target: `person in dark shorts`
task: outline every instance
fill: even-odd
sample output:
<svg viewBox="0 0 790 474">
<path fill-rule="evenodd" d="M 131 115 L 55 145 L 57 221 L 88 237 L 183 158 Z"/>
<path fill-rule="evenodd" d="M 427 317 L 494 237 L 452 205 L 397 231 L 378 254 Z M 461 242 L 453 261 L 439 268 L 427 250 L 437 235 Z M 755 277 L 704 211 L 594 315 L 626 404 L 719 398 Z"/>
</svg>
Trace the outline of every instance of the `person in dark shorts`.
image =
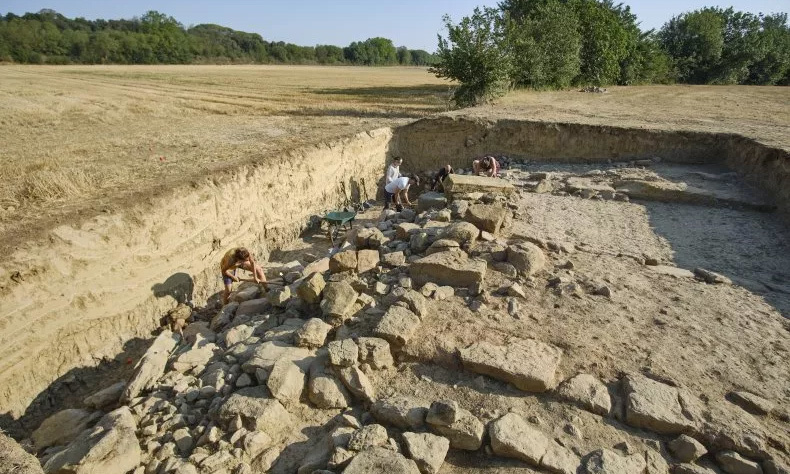
<svg viewBox="0 0 790 474">
<path fill-rule="evenodd" d="M 268 288 L 265 275 L 261 267 L 257 264 L 249 251 L 243 247 L 228 250 L 223 257 L 220 264 L 224 285 L 223 304 L 227 304 L 232 288 L 233 282 L 244 281 L 253 281 L 257 283 L 263 284 L 264 288 Z M 239 268 L 249 271 L 253 274 L 253 278 L 240 279 L 236 274 Z"/>
<path fill-rule="evenodd" d="M 438 172 L 434 175 L 431 186 L 431 191 L 436 191 L 440 189 L 444 192 L 444 187 L 443 182 L 449 175 L 454 173 L 452 166 L 448 164 L 438 170 Z"/>
</svg>

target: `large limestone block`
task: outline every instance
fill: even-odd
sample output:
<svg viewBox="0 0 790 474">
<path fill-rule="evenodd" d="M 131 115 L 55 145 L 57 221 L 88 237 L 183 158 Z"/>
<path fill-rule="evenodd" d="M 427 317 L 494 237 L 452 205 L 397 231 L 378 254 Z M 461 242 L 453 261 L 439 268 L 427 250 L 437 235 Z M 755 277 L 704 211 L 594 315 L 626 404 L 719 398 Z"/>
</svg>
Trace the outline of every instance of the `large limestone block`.
<svg viewBox="0 0 790 474">
<path fill-rule="evenodd" d="M 92 408 L 99 409 L 117 404 L 121 395 L 126 387 L 126 382 L 122 381 L 94 393 L 83 400 L 84 405 Z"/>
<path fill-rule="evenodd" d="M 541 467 L 550 472 L 558 474 L 577 474 L 581 460 L 572 450 L 560 445 L 556 441 L 551 440 L 547 448 L 546 452 L 541 460 Z M 667 473 L 651 472 L 649 471 L 645 474 L 665 474 Z"/>
<path fill-rule="evenodd" d="M 374 401 L 376 394 L 374 386 L 366 375 L 355 365 L 350 367 L 335 367 L 335 372 L 346 387 L 355 398 L 368 402 Z"/>
<path fill-rule="evenodd" d="M 388 434 L 386 428 L 379 424 L 369 424 L 353 432 L 350 437 L 347 443 L 348 449 L 354 451 L 361 451 L 373 447 L 386 445 L 388 441 Z"/>
<path fill-rule="evenodd" d="M 375 336 L 385 339 L 391 344 L 397 347 L 405 345 L 412 337 L 420 324 L 420 320 L 418 316 L 413 313 L 408 309 L 401 306 L 391 306 L 378 322 L 372 331 Z"/>
<path fill-rule="evenodd" d="M 477 239 L 480 235 L 480 230 L 473 224 L 469 222 L 456 222 L 442 229 L 440 236 L 443 239 L 453 240 L 462 245 L 466 244 L 470 245 L 474 244 Z"/>
<path fill-rule="evenodd" d="M 649 379 L 641 375 L 628 375 L 622 381 L 626 399 L 626 422 L 632 426 L 646 429 L 663 434 L 681 434 L 693 430 L 697 425 L 694 418 L 693 407 L 689 404 L 683 405 L 680 400 L 684 397 L 688 399 L 688 395 L 680 392 L 678 388 Z"/>
<path fill-rule="evenodd" d="M 471 193 L 495 193 L 508 195 L 515 191 L 514 186 L 508 181 L 497 178 L 466 175 L 452 174 L 445 179 L 443 183 L 445 191 L 451 195 L 455 195 Z"/>
<path fill-rule="evenodd" d="M 44 420 L 39 427 L 33 432 L 31 437 L 36 451 L 52 446 L 68 444 L 73 440 L 94 421 L 101 416 L 101 413 L 93 412 L 81 409 L 67 409 L 58 412 Z"/>
<path fill-rule="evenodd" d="M 285 358 L 281 358 L 275 363 L 267 380 L 267 386 L 274 397 L 284 404 L 287 405 L 298 403 L 305 386 L 306 376 L 305 372 L 294 362 Z"/>
<path fill-rule="evenodd" d="M 752 460 L 745 458 L 738 453 L 733 451 L 721 451 L 716 454 L 716 460 L 724 471 L 729 474 L 764 474 L 760 464 Z"/>
<path fill-rule="evenodd" d="M 357 299 L 357 293 L 351 285 L 345 281 L 328 283 L 324 289 L 324 296 L 320 305 L 323 315 L 332 322 L 342 322 L 345 318 L 349 316 Z"/>
<path fill-rule="evenodd" d="M 306 277 L 297 288 L 296 292 L 298 296 L 306 302 L 312 304 L 319 303 L 321 299 L 321 295 L 326 285 L 325 281 L 321 273 L 314 272 Z"/>
<path fill-rule="evenodd" d="M 375 269 L 379 265 L 380 259 L 380 255 L 378 250 L 366 249 L 368 250 L 360 250 L 357 254 L 357 267 L 356 269 L 357 273 L 362 274 Z"/>
<path fill-rule="evenodd" d="M 243 388 L 235 392 L 222 404 L 217 412 L 216 417 L 224 426 L 227 426 L 240 415 L 245 428 L 252 431 L 262 431 L 275 438 L 283 431 L 290 428 L 292 421 L 289 413 L 278 400 L 272 398 L 265 386 Z"/>
<path fill-rule="evenodd" d="M 328 352 L 328 359 L 331 364 L 342 367 L 347 367 L 355 365 L 357 363 L 359 355 L 359 347 L 352 339 L 348 338 L 338 341 L 333 341 L 329 343 L 327 348 Z"/>
<path fill-rule="evenodd" d="M 468 370 L 511 383 L 519 389 L 530 392 L 543 392 L 554 387 L 556 383 L 556 371 L 562 355 L 561 349 L 535 340 L 525 339 L 514 341 L 505 346 L 498 346 L 485 342 L 475 343 L 465 349 L 460 350 L 460 356 L 464 366 Z"/>
<path fill-rule="evenodd" d="M 446 438 L 428 433 L 420 433 L 404 432 L 403 437 L 406 450 L 410 458 L 416 462 L 418 467 L 423 474 L 434 474 L 438 473 L 444 461 L 449 449 L 449 442 Z"/>
<path fill-rule="evenodd" d="M 495 204 L 474 204 L 469 206 L 464 217 L 464 220 L 473 224 L 480 229 L 494 234 L 498 233 L 509 212 L 503 206 Z"/>
<path fill-rule="evenodd" d="M 700 457 L 707 453 L 707 449 L 697 440 L 687 435 L 680 435 L 679 437 L 668 443 L 668 447 L 674 458 L 683 463 L 688 463 L 696 461 Z"/>
<path fill-rule="evenodd" d="M 338 252 L 330 258 L 329 267 L 330 273 L 338 273 L 351 271 L 355 271 L 357 267 L 357 252 L 354 250 L 345 250 L 347 251 Z"/>
<path fill-rule="evenodd" d="M 190 350 L 181 353 L 174 361 L 172 365 L 173 369 L 182 373 L 206 365 L 220 350 L 217 345 L 208 342 L 199 338 Z"/>
<path fill-rule="evenodd" d="M 385 448 L 379 447 L 373 447 L 362 451 L 356 456 L 351 461 L 343 472 L 345 474 L 419 474 L 420 472 L 416 463 L 400 454 Z"/>
<path fill-rule="evenodd" d="M 558 395 L 564 399 L 570 401 L 583 408 L 591 412 L 604 416 L 609 414 L 612 406 L 611 399 L 606 386 L 597 378 L 589 374 L 579 374 L 562 383 L 558 389 Z"/>
<path fill-rule="evenodd" d="M 104 416 L 93 429 L 84 431 L 63 450 L 58 452 L 48 459 L 44 465 L 44 472 L 49 473 L 93 474 L 124 474 L 135 469 L 141 463 L 141 451 L 135 433 L 137 428 L 134 417 L 128 407 L 124 406 Z"/>
<path fill-rule="evenodd" d="M 431 209 L 435 209 L 439 210 L 445 208 L 447 205 L 447 199 L 442 193 L 432 192 L 427 192 L 422 194 L 418 197 L 417 208 L 417 212 L 418 214 Z"/>
<path fill-rule="evenodd" d="M 308 397 L 311 402 L 319 408 L 344 408 L 349 406 L 351 399 L 348 391 L 338 378 L 329 370 L 327 370 L 328 356 L 324 355 L 316 358 L 310 368 L 310 380 L 308 384 Z"/>
<path fill-rule="evenodd" d="M 329 270 L 329 264 L 330 260 L 329 257 L 324 257 L 308 264 L 302 272 L 303 276 L 307 276 L 313 273 L 323 273 Z"/>
<path fill-rule="evenodd" d="M 507 252 L 507 261 L 515 267 L 518 271 L 530 276 L 542 270 L 546 265 L 546 257 L 542 250 L 534 244 L 529 242 L 522 242 L 508 247 Z"/>
<path fill-rule="evenodd" d="M 586 460 L 584 464 L 585 473 L 590 474 L 644 474 L 647 466 L 644 455 L 642 453 L 626 456 L 622 456 L 608 449 L 603 448 L 593 452 Z"/>
<path fill-rule="evenodd" d="M 463 252 L 441 252 L 424 257 L 413 262 L 409 269 L 410 274 L 414 282 L 419 286 L 431 282 L 441 286 L 468 287 L 482 283 L 487 270 L 486 262 L 482 260 L 471 259 Z"/>
<path fill-rule="evenodd" d="M 360 337 L 357 341 L 359 360 L 360 363 L 369 365 L 374 369 L 378 370 L 394 366 L 394 361 L 389 343 L 384 339 L 372 337 Z"/>
<path fill-rule="evenodd" d="M 173 350 L 178 342 L 178 337 L 168 330 L 165 330 L 156 338 L 151 346 L 136 365 L 132 375 L 126 385 L 120 399 L 122 403 L 127 403 L 132 399 L 136 397 L 143 391 L 152 388 L 163 374 L 167 363 L 170 352 Z"/>
<path fill-rule="evenodd" d="M 390 397 L 378 400 L 371 406 L 371 413 L 376 420 L 403 429 L 417 429 L 422 428 L 425 424 L 425 420 L 429 407 L 429 403 L 411 396 L 400 395 Z"/>
<path fill-rule="evenodd" d="M 302 347 L 315 348 L 323 346 L 326 340 L 328 334 L 332 327 L 328 324 L 317 318 L 311 318 L 300 328 L 294 333 L 294 341 L 297 346 Z"/>
<path fill-rule="evenodd" d="M 248 373 L 254 373 L 259 368 L 270 372 L 276 361 L 283 358 L 298 362 L 307 359 L 310 355 L 310 351 L 305 348 L 294 347 L 282 341 L 267 341 L 257 346 L 249 360 L 242 365 L 243 370 Z"/>
<path fill-rule="evenodd" d="M 458 408 L 455 412 L 455 421 L 449 424 L 441 423 L 429 423 L 431 430 L 440 435 L 445 437 L 449 440 L 451 448 L 464 450 L 477 451 L 482 445 L 482 439 L 485 432 L 485 427 L 481 421 L 470 412 L 462 408 Z"/>
<path fill-rule="evenodd" d="M 416 224 L 412 223 L 401 223 L 395 226 L 396 234 L 397 239 L 402 240 L 409 240 L 412 234 L 414 234 L 420 231 L 420 226 Z"/>
<path fill-rule="evenodd" d="M 537 467 L 547 450 L 550 440 L 545 434 L 531 425 L 520 416 L 514 413 L 508 414 L 491 423 L 488 430 L 491 440 L 491 446 L 495 454 L 505 457 L 519 459 Z"/>
</svg>

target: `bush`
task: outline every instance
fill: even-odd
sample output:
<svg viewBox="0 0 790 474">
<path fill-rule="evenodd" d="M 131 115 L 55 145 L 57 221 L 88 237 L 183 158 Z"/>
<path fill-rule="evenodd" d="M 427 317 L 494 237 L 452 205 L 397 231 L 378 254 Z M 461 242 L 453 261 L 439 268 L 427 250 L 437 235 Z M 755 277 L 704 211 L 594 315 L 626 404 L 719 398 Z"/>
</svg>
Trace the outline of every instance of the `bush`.
<svg viewBox="0 0 790 474">
<path fill-rule="evenodd" d="M 454 25 L 448 15 L 443 18 L 448 32 L 447 40 L 440 35 L 436 63 L 429 70 L 437 76 L 458 81 L 460 84 L 453 93 L 453 100 L 458 107 L 470 106 L 488 102 L 505 94 L 510 87 L 511 57 L 507 48 L 505 22 L 498 10 L 491 8 L 475 8 L 473 16 L 463 18 L 459 24 Z"/>
</svg>

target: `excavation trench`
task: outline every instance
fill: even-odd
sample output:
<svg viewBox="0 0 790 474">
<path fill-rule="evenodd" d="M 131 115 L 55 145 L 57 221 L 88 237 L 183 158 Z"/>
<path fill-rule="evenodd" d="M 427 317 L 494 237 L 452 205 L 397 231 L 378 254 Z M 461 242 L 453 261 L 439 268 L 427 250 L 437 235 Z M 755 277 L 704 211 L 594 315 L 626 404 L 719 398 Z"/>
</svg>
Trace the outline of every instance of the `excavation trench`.
<svg viewBox="0 0 790 474">
<path fill-rule="evenodd" d="M 208 179 L 198 187 L 179 190 L 155 206 L 134 205 L 122 213 L 100 216 L 76 226 L 63 225 L 53 230 L 46 242 L 16 250 L 0 267 L 2 286 L 0 321 L 0 427 L 19 437 L 27 436 L 43 417 L 59 409 L 55 390 L 77 390 L 79 374 L 108 361 L 126 365 L 125 354 L 134 354 L 135 340 L 141 348 L 160 323 L 161 316 L 182 300 L 202 306 L 222 289 L 216 266 L 226 249 L 243 243 L 263 257 L 297 239 L 313 216 L 347 203 L 376 197 L 387 161 L 396 155 L 405 159 L 404 171 L 427 172 L 448 163 L 458 168 L 468 167 L 472 158 L 486 153 L 549 163 L 599 163 L 660 158 L 662 163 L 724 165 L 760 191 L 764 200 L 778 209 L 775 215 L 790 215 L 790 157 L 787 151 L 766 146 L 751 139 L 734 135 L 660 131 L 583 125 L 505 120 L 489 121 L 440 115 L 395 129 L 380 129 L 306 149 L 295 150 L 275 167 L 245 167 L 220 178 Z"/>
</svg>

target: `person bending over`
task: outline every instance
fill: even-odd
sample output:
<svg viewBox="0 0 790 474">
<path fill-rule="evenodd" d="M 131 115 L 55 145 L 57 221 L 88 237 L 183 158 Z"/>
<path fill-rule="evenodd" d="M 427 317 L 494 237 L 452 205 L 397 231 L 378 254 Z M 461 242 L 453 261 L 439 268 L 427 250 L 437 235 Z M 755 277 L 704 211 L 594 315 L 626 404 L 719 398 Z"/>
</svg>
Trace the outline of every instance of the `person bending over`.
<svg viewBox="0 0 790 474">
<path fill-rule="evenodd" d="M 439 171 L 434 175 L 431 186 L 431 191 L 436 191 L 440 188 L 444 193 L 444 186 L 443 182 L 449 175 L 454 173 L 453 168 L 449 164 L 437 170 Z"/>
<path fill-rule="evenodd" d="M 409 177 L 401 176 L 385 186 L 386 198 L 385 209 L 389 209 L 391 204 L 394 203 L 397 211 L 399 212 L 403 209 L 403 205 L 411 206 L 408 196 L 408 191 L 411 185 L 419 185 L 419 177 L 415 175 Z"/>
<path fill-rule="evenodd" d="M 233 282 L 246 281 L 252 281 L 263 284 L 265 289 L 269 289 L 265 275 L 261 267 L 257 264 L 249 251 L 243 247 L 238 247 L 230 250 L 225 254 L 220 263 L 224 286 L 223 304 L 227 304 L 232 288 Z M 241 279 L 235 275 L 239 268 L 249 271 L 253 274 L 253 278 Z"/>
<path fill-rule="evenodd" d="M 494 177 L 498 177 L 499 168 L 499 164 L 496 159 L 492 156 L 488 155 L 481 159 L 473 161 L 473 171 L 475 175 L 479 175 L 482 172 L 485 176 Z"/>
</svg>

